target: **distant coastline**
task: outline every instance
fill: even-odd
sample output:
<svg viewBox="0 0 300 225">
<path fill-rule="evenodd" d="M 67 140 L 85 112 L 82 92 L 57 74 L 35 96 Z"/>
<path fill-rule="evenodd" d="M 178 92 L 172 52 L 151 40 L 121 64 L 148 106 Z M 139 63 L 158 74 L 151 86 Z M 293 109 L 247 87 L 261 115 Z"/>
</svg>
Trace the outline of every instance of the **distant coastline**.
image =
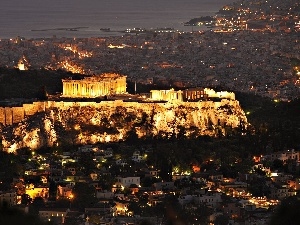
<svg viewBox="0 0 300 225">
<path fill-rule="evenodd" d="M 72 31 L 78 31 L 80 29 L 89 28 L 87 27 L 74 27 L 70 28 L 60 28 L 46 29 L 34 29 L 30 31 L 50 31 L 57 30 Z"/>
<path fill-rule="evenodd" d="M 184 22 L 196 17 L 213 15 L 225 4 L 231 2 L 231 0 L 212 0 L 206 3 L 196 0 L 188 0 L 184 1 L 178 0 L 173 0 L 171 5 L 168 0 L 154 0 L 150 2 L 147 1 L 133 0 L 127 4 L 123 4 L 122 0 L 113 0 L 115 1 L 104 0 L 100 2 L 97 0 L 90 0 L 89 4 L 76 0 L 76 4 L 71 4 L 72 0 L 66 0 L 62 2 L 58 0 L 42 3 L 38 0 L 32 0 L 21 6 L 17 0 L 11 0 L 2 5 L 0 9 L 0 25 L 1 29 L 0 38 L 5 39 L 13 38 L 18 36 L 26 38 L 38 38 L 51 37 L 55 35 L 58 37 L 72 37 L 84 38 L 102 36 L 113 36 L 118 35 L 118 31 L 123 31 L 129 28 L 142 27 L 148 30 L 164 27 L 168 27 L 183 31 L 191 31 L 191 27 L 184 26 Z M 200 30 L 205 29 L 205 27 L 198 27 L 193 30 Z M 104 29 L 109 27 L 109 30 Z"/>
</svg>

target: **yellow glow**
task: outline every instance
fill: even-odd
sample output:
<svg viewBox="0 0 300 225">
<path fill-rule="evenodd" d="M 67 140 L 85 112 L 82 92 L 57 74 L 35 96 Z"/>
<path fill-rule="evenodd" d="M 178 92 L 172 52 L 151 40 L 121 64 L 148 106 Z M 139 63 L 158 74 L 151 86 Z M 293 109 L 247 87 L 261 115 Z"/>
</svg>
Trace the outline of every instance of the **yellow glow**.
<svg viewBox="0 0 300 225">
<path fill-rule="evenodd" d="M 75 196 L 71 193 L 69 196 L 69 198 L 71 201 L 74 197 Z"/>
<path fill-rule="evenodd" d="M 61 68 L 71 72 L 74 73 L 79 73 L 84 74 L 84 69 L 80 66 L 79 66 L 72 62 L 68 62 L 66 59 L 65 61 L 59 62 L 58 63 Z"/>
<path fill-rule="evenodd" d="M 49 188 L 39 187 L 38 187 L 31 186 L 26 188 L 26 194 L 27 194 L 33 199 L 37 197 L 41 197 L 46 198 L 48 197 Z"/>
</svg>

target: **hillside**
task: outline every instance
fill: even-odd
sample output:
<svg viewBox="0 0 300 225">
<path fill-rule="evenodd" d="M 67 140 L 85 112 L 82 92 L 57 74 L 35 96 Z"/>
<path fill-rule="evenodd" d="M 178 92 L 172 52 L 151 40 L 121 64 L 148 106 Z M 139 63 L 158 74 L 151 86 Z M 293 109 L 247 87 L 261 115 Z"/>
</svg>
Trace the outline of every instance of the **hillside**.
<svg viewBox="0 0 300 225">
<path fill-rule="evenodd" d="M 216 136 L 225 135 L 230 130 L 239 129 L 246 129 L 247 125 L 247 119 L 243 111 L 237 101 L 231 100 L 223 99 L 218 102 L 209 101 L 197 102 L 157 103 L 145 103 L 116 101 L 86 102 L 43 102 L 44 106 L 38 107 L 42 104 L 27 104 L 22 107 L 16 107 L 18 111 L 29 115 L 17 123 L 10 125 L 4 126 L 2 130 L 2 143 L 5 149 L 12 152 L 20 148 L 28 147 L 32 149 L 37 149 L 46 146 L 52 146 L 63 142 L 66 144 L 84 144 L 123 141 L 134 137 L 139 138 L 144 138 L 153 137 L 167 139 L 172 137 L 179 138 L 195 138 L 199 136 Z M 35 113 L 33 106 L 38 106 Z"/>
<path fill-rule="evenodd" d="M 236 92 L 236 99 L 240 102 L 240 106 L 246 114 L 247 120 L 251 125 L 251 133 L 250 140 L 257 152 L 264 152 L 270 149 L 278 150 L 286 148 L 300 148 L 299 144 L 300 134 L 300 110 L 299 106 L 300 100 L 295 100 L 291 102 L 282 102 L 278 103 L 266 98 L 251 94 Z M 0 99 L 11 98 L 36 98 L 41 95 L 41 87 L 45 87 L 45 89 L 48 93 L 53 94 L 57 92 L 62 92 L 62 86 L 61 79 L 72 76 L 79 76 L 63 71 L 50 71 L 46 70 L 34 71 L 21 71 L 14 69 L 0 68 Z M 151 86 L 138 84 L 137 93 L 143 93 L 148 92 L 152 89 L 164 89 L 164 87 Z M 128 93 L 134 93 L 134 83 L 128 82 L 127 87 Z M 14 129 L 11 127 L 7 127 L 2 130 Z M 43 117 L 47 117 L 46 113 Z M 109 128 L 108 132 L 112 132 Z"/>
</svg>

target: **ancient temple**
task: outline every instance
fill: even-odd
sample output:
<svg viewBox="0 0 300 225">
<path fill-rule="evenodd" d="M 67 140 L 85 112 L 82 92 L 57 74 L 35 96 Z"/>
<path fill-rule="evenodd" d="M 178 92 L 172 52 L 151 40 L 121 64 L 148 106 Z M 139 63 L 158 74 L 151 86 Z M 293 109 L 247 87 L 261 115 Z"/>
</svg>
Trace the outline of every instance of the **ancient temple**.
<svg viewBox="0 0 300 225">
<path fill-rule="evenodd" d="M 158 101 L 183 101 L 183 92 L 181 91 L 175 91 L 173 88 L 169 90 L 151 90 L 150 93 L 150 99 Z"/>
<path fill-rule="evenodd" d="M 79 98 L 93 98 L 97 97 L 113 95 L 122 94 L 126 93 L 126 76 L 118 74 L 112 73 L 105 73 L 100 75 L 94 76 L 85 77 L 81 80 L 65 79 L 62 80 L 63 84 L 63 93 L 62 97 Z"/>
</svg>

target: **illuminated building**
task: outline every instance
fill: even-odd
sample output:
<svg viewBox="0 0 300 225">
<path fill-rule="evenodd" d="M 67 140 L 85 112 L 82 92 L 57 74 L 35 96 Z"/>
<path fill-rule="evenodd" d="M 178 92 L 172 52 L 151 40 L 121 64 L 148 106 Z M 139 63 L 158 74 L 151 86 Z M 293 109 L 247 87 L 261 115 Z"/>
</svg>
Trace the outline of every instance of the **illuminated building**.
<svg viewBox="0 0 300 225">
<path fill-rule="evenodd" d="M 26 194 L 30 196 L 30 198 L 35 199 L 36 197 L 40 197 L 45 198 L 45 199 L 49 197 L 49 188 L 46 186 L 35 186 L 32 184 L 28 184 L 30 185 L 26 185 Z"/>
<path fill-rule="evenodd" d="M 235 100 L 235 94 L 231 92 L 223 91 L 217 92 L 212 89 L 206 88 L 200 88 L 196 87 L 198 88 L 191 88 L 181 91 L 182 90 L 176 91 L 174 89 L 166 90 L 151 90 L 150 97 L 150 99 L 158 101 L 188 101 L 199 101 L 203 99 L 211 98 L 228 99 Z"/>
<path fill-rule="evenodd" d="M 84 79 L 78 80 L 66 79 L 62 80 L 63 84 L 63 97 L 78 98 L 93 98 L 101 96 L 120 94 L 126 93 L 126 76 L 121 75 L 112 73 L 107 73 L 96 76 L 84 77 Z"/>
<path fill-rule="evenodd" d="M 20 70 L 25 70 L 25 66 L 22 60 L 20 60 L 18 64 L 19 71 Z"/>
<path fill-rule="evenodd" d="M 203 99 L 208 97 L 208 96 L 203 88 L 189 88 L 184 91 L 184 98 L 186 101 L 190 101 Z"/>
<path fill-rule="evenodd" d="M 18 68 L 20 70 L 28 70 L 29 64 L 26 58 L 24 57 L 26 56 L 22 56 L 22 57 L 18 62 L 18 64 L 16 68 Z"/>
<path fill-rule="evenodd" d="M 163 101 L 170 101 L 177 100 L 181 101 L 183 100 L 182 95 L 182 91 L 175 91 L 173 88 L 169 90 L 151 90 L 150 98 L 154 100 Z"/>
<path fill-rule="evenodd" d="M 39 209 L 39 217 L 44 221 L 51 222 L 49 221 L 54 221 L 58 223 L 59 224 L 64 224 L 67 213 L 68 212 L 66 208 L 60 208 L 56 209 L 50 208 Z"/>
</svg>

